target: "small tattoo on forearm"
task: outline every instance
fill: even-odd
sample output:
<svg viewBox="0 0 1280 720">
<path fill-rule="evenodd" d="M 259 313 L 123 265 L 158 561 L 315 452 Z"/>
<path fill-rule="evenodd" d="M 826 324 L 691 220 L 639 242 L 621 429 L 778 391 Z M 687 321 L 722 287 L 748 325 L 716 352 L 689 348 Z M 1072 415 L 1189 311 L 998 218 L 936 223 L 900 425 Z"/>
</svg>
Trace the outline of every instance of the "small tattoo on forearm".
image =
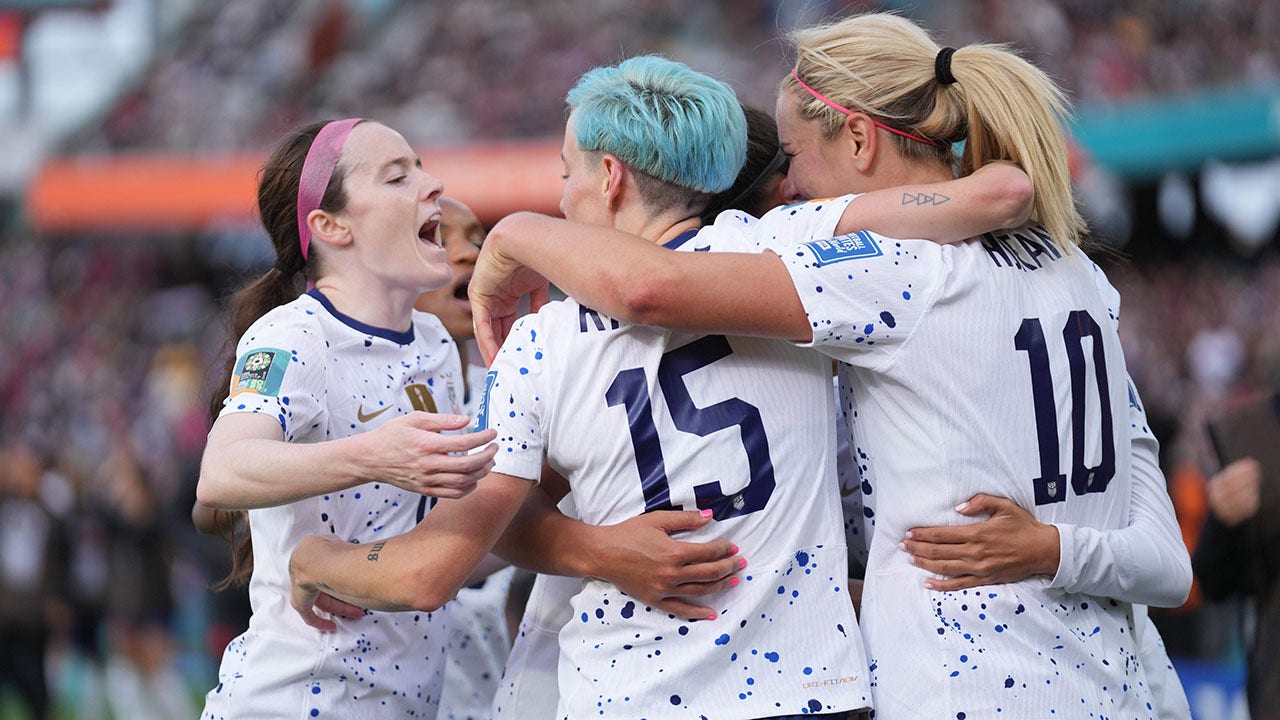
<svg viewBox="0 0 1280 720">
<path fill-rule="evenodd" d="M 376 562 L 378 559 L 381 551 L 387 542 L 384 540 L 376 543 L 371 547 L 367 555 L 367 560 L 371 562 Z"/>
<path fill-rule="evenodd" d="M 904 205 L 940 205 L 946 203 L 951 199 L 947 196 L 935 193 L 931 194 L 919 193 L 904 193 L 901 204 Z"/>
</svg>

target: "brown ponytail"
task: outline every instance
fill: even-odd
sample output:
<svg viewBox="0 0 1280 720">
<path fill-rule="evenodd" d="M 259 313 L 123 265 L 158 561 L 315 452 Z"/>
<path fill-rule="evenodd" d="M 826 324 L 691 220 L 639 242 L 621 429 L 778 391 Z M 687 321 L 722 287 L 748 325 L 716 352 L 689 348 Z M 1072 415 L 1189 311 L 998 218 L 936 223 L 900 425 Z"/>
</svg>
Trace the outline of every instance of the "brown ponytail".
<svg viewBox="0 0 1280 720">
<path fill-rule="evenodd" d="M 325 122 L 317 122 L 303 127 L 286 137 L 275 149 L 260 172 L 258 191 L 259 216 L 275 251 L 275 265 L 265 273 L 232 295 L 228 308 L 229 344 L 233 348 L 236 341 L 245 334 L 251 325 L 272 309 L 297 299 L 303 290 L 302 278 L 314 281 L 319 274 L 322 250 L 314 242 L 306 259 L 301 252 L 297 219 L 297 200 L 301 175 L 308 151 Z M 227 518 L 223 524 L 233 548 L 233 565 L 230 574 L 213 587 L 218 590 L 246 583 L 252 572 L 252 548 L 247 511 L 234 511 L 237 517 Z M 331 212 L 342 211 L 346 202 L 344 184 L 346 169 L 339 161 L 326 188 L 319 208 Z M 233 349 L 226 359 L 221 382 L 210 400 L 210 420 L 216 420 L 227 397 L 236 359 Z"/>
</svg>

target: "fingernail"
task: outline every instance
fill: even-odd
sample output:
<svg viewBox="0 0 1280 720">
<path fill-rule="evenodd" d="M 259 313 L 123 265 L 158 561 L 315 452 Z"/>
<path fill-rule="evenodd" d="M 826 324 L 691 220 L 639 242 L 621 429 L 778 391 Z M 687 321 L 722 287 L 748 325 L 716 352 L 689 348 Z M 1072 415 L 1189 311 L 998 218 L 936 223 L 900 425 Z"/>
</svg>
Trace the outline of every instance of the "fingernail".
<svg viewBox="0 0 1280 720">
<path fill-rule="evenodd" d="M 906 549 L 905 542 L 901 542 L 897 544 L 900 550 L 906 551 Z"/>
<path fill-rule="evenodd" d="M 709 509 L 704 509 L 700 511 L 701 518 L 709 518 L 713 515 L 713 510 Z"/>
<path fill-rule="evenodd" d="M 731 587 L 735 587 L 739 585 L 740 581 L 739 578 L 735 577 L 731 579 L 730 583 L 729 583 Z"/>
<path fill-rule="evenodd" d="M 745 558 L 741 558 L 738 565 L 739 569 L 744 569 L 747 565 L 747 561 Z"/>
<path fill-rule="evenodd" d="M 912 565 L 917 567 L 918 563 L 916 556 L 912 555 L 910 555 L 908 562 Z"/>
<path fill-rule="evenodd" d="M 913 534 L 910 530 L 905 533 L 905 538 L 907 539 L 911 539 L 913 538 Z"/>
<path fill-rule="evenodd" d="M 718 617 L 718 615 L 714 613 L 710 614 L 706 619 L 710 621 L 715 621 Z"/>
<path fill-rule="evenodd" d="M 968 505 L 968 501 L 961 503 L 955 507 L 956 511 L 962 511 L 966 509 Z"/>
<path fill-rule="evenodd" d="M 739 548 L 736 544 L 732 546 L 731 550 L 731 554 L 735 555 L 739 552 Z"/>
<path fill-rule="evenodd" d="M 931 590 L 937 589 L 936 588 L 935 584 L 931 581 L 927 581 L 924 584 L 925 588 Z"/>
</svg>

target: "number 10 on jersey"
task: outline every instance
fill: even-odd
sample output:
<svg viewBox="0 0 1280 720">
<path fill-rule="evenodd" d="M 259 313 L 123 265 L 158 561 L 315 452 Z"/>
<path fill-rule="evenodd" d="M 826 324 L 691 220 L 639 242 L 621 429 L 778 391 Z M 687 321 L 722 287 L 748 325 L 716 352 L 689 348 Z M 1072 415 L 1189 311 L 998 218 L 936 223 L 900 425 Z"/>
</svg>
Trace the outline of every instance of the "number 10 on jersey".
<svg viewBox="0 0 1280 720">
<path fill-rule="evenodd" d="M 1071 488 L 1076 495 L 1104 492 L 1115 473 L 1115 445 L 1105 357 L 1101 329 L 1086 310 L 1076 310 L 1069 313 L 1062 335 L 1068 360 L 1071 391 L 1072 462 L 1071 467 Z M 1056 404 L 1048 350 L 1041 322 L 1038 318 L 1023 319 L 1015 338 L 1015 349 L 1028 353 L 1040 468 L 1040 476 L 1032 479 L 1036 506 L 1066 501 L 1066 475 L 1059 472 L 1059 441 Z M 1101 451 L 1099 464 L 1091 467 L 1085 464 L 1085 439 L 1089 429 L 1086 422 L 1087 383 L 1086 368 L 1092 362 L 1098 395 L 1100 421 L 1097 435 Z M 1086 358 L 1082 342 L 1085 336 L 1091 338 L 1092 354 Z"/>
</svg>

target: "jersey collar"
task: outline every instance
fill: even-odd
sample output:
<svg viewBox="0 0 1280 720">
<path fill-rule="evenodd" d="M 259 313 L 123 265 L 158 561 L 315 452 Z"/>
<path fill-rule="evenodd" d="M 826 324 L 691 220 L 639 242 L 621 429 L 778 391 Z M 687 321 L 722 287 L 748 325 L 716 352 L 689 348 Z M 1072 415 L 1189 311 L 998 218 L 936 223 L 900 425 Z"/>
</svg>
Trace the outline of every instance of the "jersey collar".
<svg viewBox="0 0 1280 720">
<path fill-rule="evenodd" d="M 358 332 L 386 339 L 400 345 L 407 345 L 412 343 L 414 339 L 414 329 L 412 323 L 407 331 L 396 331 L 367 324 L 359 321 L 338 311 L 326 297 L 315 287 L 305 293 L 317 300 L 334 318 Z"/>
<path fill-rule="evenodd" d="M 675 250 L 694 237 L 698 234 L 700 228 L 688 230 L 671 240 L 663 244 L 664 248 Z"/>
</svg>

